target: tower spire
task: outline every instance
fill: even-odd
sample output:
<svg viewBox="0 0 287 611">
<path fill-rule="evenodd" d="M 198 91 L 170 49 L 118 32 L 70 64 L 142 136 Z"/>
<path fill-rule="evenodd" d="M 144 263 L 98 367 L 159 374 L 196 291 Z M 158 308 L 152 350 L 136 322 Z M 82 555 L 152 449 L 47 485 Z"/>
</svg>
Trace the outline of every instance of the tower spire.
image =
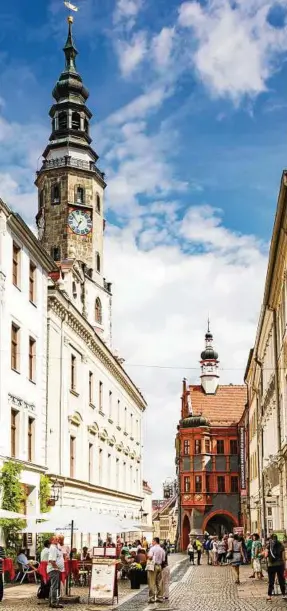
<svg viewBox="0 0 287 611">
<path fill-rule="evenodd" d="M 73 16 L 69 15 L 67 18 L 68 26 L 68 33 L 67 40 L 63 49 L 66 58 L 65 71 L 75 73 L 77 72 L 76 68 L 75 59 L 78 53 L 74 43 L 72 32 Z"/>
</svg>

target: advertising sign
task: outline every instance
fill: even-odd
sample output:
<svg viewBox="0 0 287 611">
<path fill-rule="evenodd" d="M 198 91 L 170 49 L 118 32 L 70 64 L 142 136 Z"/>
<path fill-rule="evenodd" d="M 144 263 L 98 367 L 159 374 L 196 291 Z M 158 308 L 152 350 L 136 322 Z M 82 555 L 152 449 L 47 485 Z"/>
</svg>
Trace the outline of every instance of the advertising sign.
<svg viewBox="0 0 287 611">
<path fill-rule="evenodd" d="M 240 427 L 239 429 L 240 441 L 240 475 L 241 489 L 245 490 L 246 486 L 246 472 L 245 451 L 245 431 L 244 427 Z"/>
<path fill-rule="evenodd" d="M 95 603 L 98 600 L 113 600 L 114 596 L 115 586 L 116 569 L 116 565 L 112 560 L 98 559 L 94 558 L 92 562 L 92 569 L 90 587 L 90 594 L 89 598 L 94 599 Z"/>
</svg>

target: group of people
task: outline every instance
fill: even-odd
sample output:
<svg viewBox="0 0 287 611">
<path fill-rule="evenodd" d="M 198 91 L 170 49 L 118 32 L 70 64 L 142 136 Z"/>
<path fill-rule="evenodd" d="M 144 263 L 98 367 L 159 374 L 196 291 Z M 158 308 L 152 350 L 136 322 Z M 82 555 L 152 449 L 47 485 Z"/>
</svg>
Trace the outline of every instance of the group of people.
<svg viewBox="0 0 287 611">
<path fill-rule="evenodd" d="M 170 552 L 170 544 L 166 540 L 161 546 L 159 538 L 154 538 L 150 546 L 145 537 L 141 541 L 137 540 L 132 544 L 123 543 L 120 550 L 121 574 L 123 579 L 128 578 L 136 565 L 141 565 L 143 577 L 146 577 L 149 589 L 149 603 L 160 602 L 170 599 L 169 598 L 170 570 L 168 564 L 168 556 Z M 119 539 L 117 541 L 117 549 L 120 545 Z M 141 583 L 146 583 L 145 578 Z"/>
<path fill-rule="evenodd" d="M 278 539 L 277 534 L 272 534 L 263 544 L 258 533 L 250 534 L 248 532 L 246 538 L 237 534 L 230 533 L 219 537 L 205 534 L 202 542 L 197 538 L 191 540 L 187 548 L 187 552 L 191 563 L 195 564 L 195 554 L 197 554 L 197 563 L 199 566 L 201 559 L 203 549 L 207 556 L 207 564 L 214 566 L 231 565 L 235 574 L 235 583 L 240 584 L 240 565 L 251 563 L 253 571 L 249 578 L 259 579 L 263 579 L 262 562 L 266 563 L 268 578 L 268 595 L 267 600 L 271 602 L 274 591 L 276 576 L 283 598 L 287 600 L 285 581 L 285 547 Z"/>
</svg>

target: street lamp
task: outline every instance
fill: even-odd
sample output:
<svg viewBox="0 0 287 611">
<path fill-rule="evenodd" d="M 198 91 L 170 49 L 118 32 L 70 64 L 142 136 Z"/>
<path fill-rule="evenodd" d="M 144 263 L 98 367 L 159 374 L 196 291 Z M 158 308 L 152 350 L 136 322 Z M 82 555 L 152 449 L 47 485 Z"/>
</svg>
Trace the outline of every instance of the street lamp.
<svg viewBox="0 0 287 611">
<path fill-rule="evenodd" d="M 51 486 L 51 504 L 54 504 L 59 500 L 60 496 L 62 487 L 63 489 L 63 484 L 56 477 Z"/>
<path fill-rule="evenodd" d="M 144 512 L 144 510 L 142 506 L 141 505 L 139 512 L 140 518 L 141 523 L 143 518 Z"/>
</svg>

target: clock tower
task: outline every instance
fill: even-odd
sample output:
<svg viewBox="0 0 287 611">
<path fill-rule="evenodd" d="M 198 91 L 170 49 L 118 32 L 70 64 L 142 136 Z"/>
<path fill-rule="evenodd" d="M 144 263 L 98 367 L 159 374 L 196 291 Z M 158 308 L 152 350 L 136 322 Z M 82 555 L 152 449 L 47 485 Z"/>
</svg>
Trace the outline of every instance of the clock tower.
<svg viewBox="0 0 287 611">
<path fill-rule="evenodd" d="M 205 350 L 201 354 L 201 382 L 204 392 L 208 395 L 216 393 L 219 381 L 218 366 L 219 365 L 218 354 L 213 347 L 213 336 L 210 330 L 210 324 L 208 320 L 208 327 L 207 332 L 205 336 L 205 344 L 206 342 Z"/>
<path fill-rule="evenodd" d="M 69 15 L 67 40 L 64 48 L 65 66 L 53 90 L 53 97 L 55 101 L 50 110 L 51 124 L 51 133 L 48 144 L 44 150 L 42 166 L 38 172 L 35 183 L 38 189 L 38 213 L 36 218 L 39 240 L 54 260 L 60 262 L 74 259 L 84 264 L 84 268 L 99 284 L 103 283 L 102 273 L 103 265 L 103 235 L 104 229 L 103 206 L 103 196 L 106 185 L 104 175 L 97 167 L 98 156 L 91 145 L 90 128 L 90 121 L 92 114 L 86 105 L 89 94 L 76 67 L 77 51 L 73 40 L 72 29 L 73 18 Z"/>
</svg>

